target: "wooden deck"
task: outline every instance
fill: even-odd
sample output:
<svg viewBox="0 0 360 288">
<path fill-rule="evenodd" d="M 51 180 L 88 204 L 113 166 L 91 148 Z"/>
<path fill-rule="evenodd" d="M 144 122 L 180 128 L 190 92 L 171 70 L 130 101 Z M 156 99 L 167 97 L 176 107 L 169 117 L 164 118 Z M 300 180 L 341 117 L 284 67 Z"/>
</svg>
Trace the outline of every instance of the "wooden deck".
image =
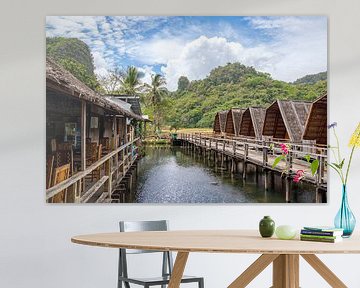
<svg viewBox="0 0 360 288">
<path fill-rule="evenodd" d="M 66 180 L 46 190 L 46 199 L 49 203 L 53 197 L 59 193 L 74 193 L 74 202 L 79 203 L 110 202 L 112 199 L 112 194 L 116 187 L 126 175 L 136 161 L 138 156 L 134 150 L 134 144 L 140 138 L 137 138 L 117 148 L 109 153 L 83 171 L 78 172 Z M 101 169 L 100 177 L 95 181 L 88 182 L 87 178 L 97 169 Z"/>
<path fill-rule="evenodd" d="M 291 147 L 285 161 L 281 161 L 276 167 L 272 167 L 277 156 L 281 155 L 280 144 L 285 142 L 273 141 L 261 141 L 253 138 L 239 137 L 228 137 L 215 134 L 179 134 L 179 139 L 183 140 L 183 145 L 192 145 L 201 148 L 207 152 L 212 151 L 228 157 L 232 160 L 248 162 L 262 167 L 266 169 L 280 173 L 284 173 L 288 176 L 294 175 L 299 170 L 305 170 L 303 181 L 304 181 L 326 188 L 327 184 L 327 170 L 326 166 L 327 156 L 327 148 L 311 145 L 288 143 Z M 313 159 L 318 159 L 320 164 L 316 175 L 312 176 L 310 170 L 310 163 L 303 159 L 305 155 L 309 155 Z"/>
</svg>

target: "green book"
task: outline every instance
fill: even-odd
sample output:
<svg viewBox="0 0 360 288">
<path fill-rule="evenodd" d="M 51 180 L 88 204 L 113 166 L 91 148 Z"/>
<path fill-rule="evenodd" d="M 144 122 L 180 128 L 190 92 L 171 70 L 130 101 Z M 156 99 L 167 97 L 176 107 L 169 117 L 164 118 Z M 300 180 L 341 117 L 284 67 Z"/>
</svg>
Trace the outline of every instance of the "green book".
<svg viewBox="0 0 360 288">
<path fill-rule="evenodd" d="M 334 243 L 341 242 L 342 241 L 342 237 L 337 237 L 334 239 L 322 238 L 306 237 L 300 236 L 301 241 L 308 241 L 319 242 L 330 243 Z"/>
<path fill-rule="evenodd" d="M 322 239 L 334 239 L 341 238 L 341 235 L 340 237 L 338 236 L 332 236 L 318 235 L 314 235 L 300 234 L 301 237 L 306 238 Z"/>
</svg>

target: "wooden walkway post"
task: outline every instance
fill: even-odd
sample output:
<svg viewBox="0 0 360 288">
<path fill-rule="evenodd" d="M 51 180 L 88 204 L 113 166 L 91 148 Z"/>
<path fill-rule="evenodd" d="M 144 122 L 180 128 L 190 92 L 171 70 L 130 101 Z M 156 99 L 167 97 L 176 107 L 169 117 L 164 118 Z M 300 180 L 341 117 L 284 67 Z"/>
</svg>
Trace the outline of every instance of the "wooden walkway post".
<svg viewBox="0 0 360 288">
<path fill-rule="evenodd" d="M 293 150 L 289 151 L 288 155 L 287 159 L 288 157 L 288 163 L 289 163 L 288 165 L 290 172 L 293 167 L 293 151 L 291 151 Z"/>
<path fill-rule="evenodd" d="M 244 148 L 244 161 L 246 162 L 248 157 L 249 149 L 249 144 L 247 143 L 245 143 Z"/>
<path fill-rule="evenodd" d="M 267 167 L 268 159 L 268 149 L 265 145 L 263 148 L 263 166 L 266 167 Z"/>
</svg>

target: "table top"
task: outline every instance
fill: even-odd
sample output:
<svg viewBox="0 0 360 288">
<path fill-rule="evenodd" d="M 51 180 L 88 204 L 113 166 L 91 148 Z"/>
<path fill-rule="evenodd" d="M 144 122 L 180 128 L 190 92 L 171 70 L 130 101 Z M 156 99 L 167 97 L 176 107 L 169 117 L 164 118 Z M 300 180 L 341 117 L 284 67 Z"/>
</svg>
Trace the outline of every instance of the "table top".
<svg viewBox="0 0 360 288">
<path fill-rule="evenodd" d="M 270 238 L 262 238 L 257 230 L 191 230 L 183 231 L 132 232 L 103 233 L 75 236 L 70 240 L 74 243 L 93 246 L 119 248 L 149 250 L 172 251 L 195 252 L 232 253 L 267 254 L 323 254 L 360 253 L 360 235 L 356 235 L 337 243 L 326 243 L 318 242 L 300 241 L 298 237 L 292 240 L 281 240 L 274 237 Z"/>
</svg>

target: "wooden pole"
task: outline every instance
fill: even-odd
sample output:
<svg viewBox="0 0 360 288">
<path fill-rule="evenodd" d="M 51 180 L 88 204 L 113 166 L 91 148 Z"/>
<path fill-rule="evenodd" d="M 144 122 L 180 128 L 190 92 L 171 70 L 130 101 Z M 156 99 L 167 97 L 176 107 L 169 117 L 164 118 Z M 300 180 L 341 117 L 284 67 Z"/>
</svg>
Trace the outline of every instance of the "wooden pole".
<svg viewBox="0 0 360 288">
<path fill-rule="evenodd" d="M 249 144 L 245 143 L 244 152 L 244 162 L 246 162 L 248 157 L 248 154 Z"/>
<path fill-rule="evenodd" d="M 118 147 L 117 138 L 118 134 L 117 136 L 117 122 L 115 114 L 113 117 L 113 125 L 114 133 L 113 131 L 114 139 L 114 146 L 113 149 L 114 147 L 113 151 L 114 150 Z"/>
<path fill-rule="evenodd" d="M 117 130 L 117 120 L 115 114 L 113 117 L 113 124 L 114 134 L 113 132 L 114 138 L 114 151 L 118 146 L 118 141 L 117 143 L 118 137 Z M 118 163 L 119 155 L 118 152 L 115 156 L 115 160 L 116 178 L 116 182 L 119 178 L 119 167 Z"/>
<path fill-rule="evenodd" d="M 266 167 L 267 167 L 268 159 L 268 148 L 264 146 L 263 149 L 263 166 Z"/>
<path fill-rule="evenodd" d="M 80 134 L 81 140 L 81 169 L 83 172 L 86 168 L 86 130 L 87 114 L 86 104 L 85 100 L 82 100 L 81 105 L 81 132 L 80 130 L 81 136 Z M 78 194 L 75 198 L 75 202 L 79 202 L 82 194 L 85 190 L 85 178 L 81 179 L 77 193 Z"/>
<path fill-rule="evenodd" d="M 86 120 L 86 112 L 87 114 L 86 108 L 86 104 L 85 100 L 82 100 L 81 105 L 81 169 L 83 172 L 86 168 Z"/>
</svg>

